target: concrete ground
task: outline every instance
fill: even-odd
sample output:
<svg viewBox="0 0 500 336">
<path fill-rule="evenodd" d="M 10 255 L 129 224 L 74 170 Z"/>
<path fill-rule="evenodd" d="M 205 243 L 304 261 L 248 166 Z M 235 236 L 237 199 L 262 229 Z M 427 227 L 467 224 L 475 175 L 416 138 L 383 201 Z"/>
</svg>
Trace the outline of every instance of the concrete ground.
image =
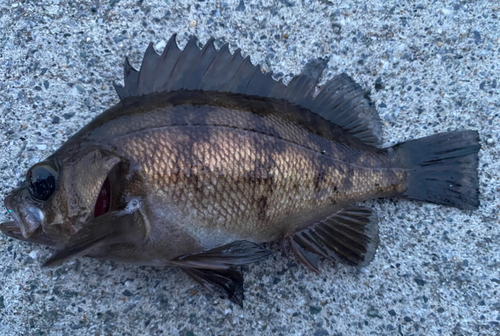
<svg viewBox="0 0 500 336">
<path fill-rule="evenodd" d="M 384 124 L 384 142 L 388 144 L 454 129 L 477 129 L 481 134 L 480 169 L 481 208 L 473 212 L 411 201 L 383 200 L 367 203 L 379 214 L 381 242 L 375 260 L 362 270 L 324 264 L 321 276 L 283 258 L 278 250 L 266 261 L 245 268 L 247 298 L 243 309 L 205 290 L 177 270 L 125 265 L 79 258 L 51 270 L 40 266 L 53 250 L 0 236 L 0 334 L 5 335 L 420 335 L 500 335 L 500 229 L 499 222 L 500 76 L 499 5 L 497 1 L 446 1 L 262 0 L 138 1 L 0 0 L 0 199 L 22 180 L 28 167 L 54 152 L 65 140 L 102 111 L 119 101 L 111 84 L 122 79 L 124 57 L 128 55 L 137 68 L 150 40 L 160 52 L 172 33 L 177 32 L 181 46 L 195 33 L 203 43 L 211 36 L 230 43 L 231 49 L 241 47 L 255 62 L 289 80 L 311 57 L 330 56 L 330 60 L 324 80 L 345 71 L 371 92 Z M 0 210 L 0 222 L 10 220 L 6 209 Z"/>
</svg>

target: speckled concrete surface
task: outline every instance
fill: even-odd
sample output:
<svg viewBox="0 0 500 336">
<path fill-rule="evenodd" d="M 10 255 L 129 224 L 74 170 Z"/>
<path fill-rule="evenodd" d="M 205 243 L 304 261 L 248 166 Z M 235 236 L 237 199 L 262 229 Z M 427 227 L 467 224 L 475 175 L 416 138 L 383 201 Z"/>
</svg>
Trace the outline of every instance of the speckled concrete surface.
<svg viewBox="0 0 500 336">
<path fill-rule="evenodd" d="M 137 267 L 85 259 L 73 260 L 54 270 L 39 267 L 51 250 L 0 236 L 0 335 L 350 335 L 500 335 L 500 291 L 499 160 L 500 13 L 498 1 L 352 1 L 266 0 L 202 1 L 68 1 L 64 0 L 0 1 L 0 198 L 22 181 L 26 169 L 58 148 L 68 137 L 106 108 L 118 101 L 111 84 L 121 80 L 123 59 L 128 54 L 137 67 L 150 40 L 160 52 L 171 33 L 178 32 L 180 45 L 186 44 L 188 34 L 196 34 L 204 43 L 211 35 L 242 49 L 257 63 L 289 79 L 311 58 L 321 56 L 331 57 L 324 80 L 345 71 L 371 91 L 384 123 L 384 139 L 387 144 L 453 129 L 479 129 L 483 147 L 480 153 L 481 209 L 472 212 L 415 202 L 383 200 L 367 203 L 379 212 L 381 243 L 374 263 L 361 270 L 340 266 L 323 265 L 324 272 L 319 276 L 283 258 L 278 250 L 266 261 L 246 268 L 246 298 L 244 310 L 206 291 L 177 270 Z M 0 210 L 0 222 L 9 219 L 5 209 Z"/>
</svg>

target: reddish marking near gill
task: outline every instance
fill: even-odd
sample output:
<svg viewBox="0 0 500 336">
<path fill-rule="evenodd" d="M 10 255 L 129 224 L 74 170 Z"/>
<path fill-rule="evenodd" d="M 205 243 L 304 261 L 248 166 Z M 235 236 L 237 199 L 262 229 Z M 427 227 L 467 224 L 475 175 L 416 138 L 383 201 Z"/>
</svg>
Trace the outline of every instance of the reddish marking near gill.
<svg viewBox="0 0 500 336">
<path fill-rule="evenodd" d="M 94 213 L 94 218 L 96 218 L 107 213 L 109 209 L 110 199 L 110 183 L 108 178 L 104 182 L 96 202 Z"/>
</svg>

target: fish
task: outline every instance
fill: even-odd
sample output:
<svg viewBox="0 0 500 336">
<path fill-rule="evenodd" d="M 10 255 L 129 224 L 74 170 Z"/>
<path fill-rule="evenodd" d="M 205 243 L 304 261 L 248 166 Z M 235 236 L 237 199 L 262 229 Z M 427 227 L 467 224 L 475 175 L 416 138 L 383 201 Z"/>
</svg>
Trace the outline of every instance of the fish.
<svg viewBox="0 0 500 336">
<path fill-rule="evenodd" d="M 2 233 L 21 241 L 52 246 L 56 250 L 43 266 L 58 265 L 70 258 L 83 256 L 139 265 L 178 267 L 206 289 L 223 293 L 231 301 L 242 306 L 244 298 L 244 279 L 239 266 L 264 260 L 272 253 L 267 243 L 276 241 L 284 256 L 295 259 L 313 272 L 320 273 L 319 260 L 363 268 L 374 259 L 379 242 L 378 217 L 372 209 L 359 203 L 366 200 L 389 197 L 429 202 L 471 211 L 479 208 L 478 153 L 481 148 L 479 134 L 474 130 L 458 130 L 410 140 L 388 147 L 382 147 L 382 123 L 368 92 L 345 73 L 335 76 L 320 87 L 318 83 L 329 61 L 325 58 L 311 59 L 287 85 L 242 56 L 240 48 L 231 53 L 227 43 L 217 50 L 212 37 L 204 45 L 193 35 L 181 51 L 173 34 L 161 55 L 149 44 L 138 72 L 125 58 L 124 85 L 113 84 L 121 101 L 103 112 L 76 133 L 51 155 L 28 170 L 24 182 L 4 199 L 4 203 L 13 220 L 0 225 Z"/>
</svg>

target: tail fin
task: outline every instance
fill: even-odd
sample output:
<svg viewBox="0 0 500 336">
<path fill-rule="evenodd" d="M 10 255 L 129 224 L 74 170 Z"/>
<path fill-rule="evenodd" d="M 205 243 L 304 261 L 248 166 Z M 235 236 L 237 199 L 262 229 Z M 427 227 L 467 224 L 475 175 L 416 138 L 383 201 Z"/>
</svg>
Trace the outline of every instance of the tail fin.
<svg viewBox="0 0 500 336">
<path fill-rule="evenodd" d="M 397 145 L 393 147 L 396 156 L 401 158 L 405 167 L 411 169 L 406 181 L 406 189 L 402 196 L 411 199 L 424 201 L 451 206 L 464 209 L 477 209 L 479 205 L 478 196 L 479 192 L 478 177 L 478 152 L 480 148 L 478 131 L 456 131 L 437 134 L 422 138 L 408 141 Z"/>
</svg>

